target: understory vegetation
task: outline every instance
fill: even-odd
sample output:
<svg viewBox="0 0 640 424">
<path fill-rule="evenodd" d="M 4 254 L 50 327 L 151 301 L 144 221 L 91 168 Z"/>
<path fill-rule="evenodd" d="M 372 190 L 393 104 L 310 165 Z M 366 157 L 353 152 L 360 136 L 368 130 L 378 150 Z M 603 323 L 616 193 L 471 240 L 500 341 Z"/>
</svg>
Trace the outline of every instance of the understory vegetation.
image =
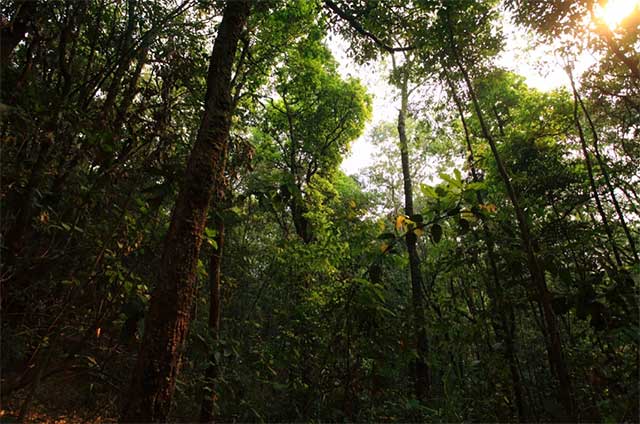
<svg viewBox="0 0 640 424">
<path fill-rule="evenodd" d="M 640 6 L 614 26 L 599 18 L 605 2 L 533 0 L 379 0 L 228 0 L 9 0 L 0 5 L 1 396 L 4 415 L 25 422 L 63 417 L 71 422 L 637 422 L 639 415 L 640 151 Z M 497 65 L 506 43 L 505 26 L 527 34 L 532 44 L 551 45 L 567 86 L 545 92 L 527 85 L 525 77 Z M 338 37 L 355 69 L 382 72 L 394 92 L 394 114 L 371 124 L 375 94 L 352 72 L 346 76 L 332 53 Z M 351 175 L 339 167 L 357 138 L 365 139 L 374 147 L 373 163 Z M 582 73 L 577 65 L 586 54 L 594 63 Z"/>
</svg>

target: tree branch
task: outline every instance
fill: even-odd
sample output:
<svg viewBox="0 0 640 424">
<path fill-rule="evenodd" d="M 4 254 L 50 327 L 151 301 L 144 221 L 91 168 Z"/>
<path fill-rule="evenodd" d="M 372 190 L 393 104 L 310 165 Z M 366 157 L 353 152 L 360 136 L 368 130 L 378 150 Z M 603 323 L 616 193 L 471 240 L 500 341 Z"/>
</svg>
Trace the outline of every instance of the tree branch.
<svg viewBox="0 0 640 424">
<path fill-rule="evenodd" d="M 374 34 L 364 28 L 361 23 L 357 21 L 358 20 L 341 9 L 331 0 L 324 0 L 325 6 L 341 18 L 349 23 L 350 26 L 358 33 L 370 39 L 381 49 L 389 53 L 413 50 L 415 46 L 396 47 L 390 46 L 387 44 Z"/>
</svg>

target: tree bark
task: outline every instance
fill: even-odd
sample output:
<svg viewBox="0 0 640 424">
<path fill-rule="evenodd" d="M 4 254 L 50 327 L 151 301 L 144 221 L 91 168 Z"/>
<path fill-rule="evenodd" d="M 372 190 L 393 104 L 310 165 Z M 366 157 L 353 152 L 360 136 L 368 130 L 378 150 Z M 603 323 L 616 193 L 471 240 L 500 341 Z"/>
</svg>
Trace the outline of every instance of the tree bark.
<svg viewBox="0 0 640 424">
<path fill-rule="evenodd" d="M 212 52 L 207 80 L 207 92 L 205 98 L 205 109 L 196 141 L 190 155 L 183 183 L 178 196 L 165 242 L 156 285 L 151 296 L 150 309 L 145 321 L 145 332 L 133 377 L 121 415 L 121 422 L 165 422 L 170 411 L 176 377 L 180 367 L 182 352 L 190 321 L 190 313 L 195 290 L 195 282 L 198 258 L 210 203 L 213 195 L 214 185 L 218 181 L 223 170 L 231 122 L 232 107 L 231 94 L 231 74 L 238 42 L 249 14 L 250 4 L 248 0 L 227 2 Z"/>
<path fill-rule="evenodd" d="M 409 258 L 414 322 L 414 328 L 416 340 L 417 357 L 415 361 L 414 380 L 416 397 L 420 400 L 428 400 L 431 390 L 430 371 L 427 363 L 428 341 L 426 330 L 426 323 L 422 290 L 423 283 L 420 268 L 420 260 L 417 250 L 417 237 L 413 231 L 409 231 L 405 236 Z M 408 150 L 408 143 L 406 133 L 406 116 L 408 104 L 408 75 L 404 74 L 402 78 L 401 87 L 401 105 L 398 117 L 397 128 L 398 129 L 405 200 L 405 214 L 410 217 L 414 215 L 412 187 Z"/>
<path fill-rule="evenodd" d="M 212 340 L 216 341 L 219 339 L 221 310 L 221 293 L 220 289 L 221 279 L 221 269 L 224 241 L 225 224 L 222 218 L 216 211 L 215 226 L 217 233 L 215 239 L 217 245 L 211 255 L 209 272 L 210 288 L 209 331 Z M 200 414 L 200 423 L 215 423 L 214 409 L 217 398 L 217 394 L 215 388 L 215 382 L 219 374 L 219 367 L 215 353 L 214 349 L 210 355 L 209 364 L 205 373 L 205 384 L 203 390 L 203 397 Z"/>
</svg>

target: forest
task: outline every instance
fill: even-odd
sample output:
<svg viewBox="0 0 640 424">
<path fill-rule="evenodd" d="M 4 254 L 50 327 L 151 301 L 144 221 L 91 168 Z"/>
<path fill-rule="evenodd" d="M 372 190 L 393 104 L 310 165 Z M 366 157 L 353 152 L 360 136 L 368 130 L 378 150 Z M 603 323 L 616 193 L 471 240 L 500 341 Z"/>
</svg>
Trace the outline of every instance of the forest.
<svg viewBox="0 0 640 424">
<path fill-rule="evenodd" d="M 1 349 L 0 422 L 102 423 L 195 422 L 561 422 L 634 423 L 640 421 L 640 0 L 7 0 L 0 3 L 0 219 Z M 516 66 L 507 69 L 500 61 L 514 32 L 530 48 L 548 46 L 548 59 L 567 82 L 548 89 L 534 88 Z M 378 74 L 392 92 L 392 112 L 374 122 L 377 93 L 364 80 Z M 341 165 L 347 156 L 357 157 L 363 139 L 373 148 L 372 162 L 352 173 Z M 336 57 L 337 44 L 343 45 L 348 62 Z"/>
</svg>

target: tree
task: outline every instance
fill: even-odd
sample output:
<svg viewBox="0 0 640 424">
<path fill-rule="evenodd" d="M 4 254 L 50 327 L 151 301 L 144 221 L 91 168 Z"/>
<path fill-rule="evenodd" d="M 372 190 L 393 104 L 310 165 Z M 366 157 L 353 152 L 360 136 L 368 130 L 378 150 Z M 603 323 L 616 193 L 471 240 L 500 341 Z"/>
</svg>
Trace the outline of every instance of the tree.
<svg viewBox="0 0 640 424">
<path fill-rule="evenodd" d="M 161 267 L 159 271 L 157 284 L 151 296 L 150 307 L 145 323 L 145 340 L 140 349 L 138 361 L 121 418 L 122 422 L 151 421 L 158 422 L 165 421 L 170 409 L 177 374 L 179 370 L 183 346 L 189 326 L 191 306 L 193 301 L 196 268 L 208 211 L 216 181 L 220 181 L 224 166 L 231 121 L 231 84 L 232 68 L 239 39 L 249 13 L 249 3 L 242 1 L 227 3 L 211 55 L 205 99 L 205 108 L 195 144 L 190 155 L 183 183 L 175 205 L 170 226 L 164 244 Z"/>
<path fill-rule="evenodd" d="M 275 96 L 267 100 L 264 114 L 259 125 L 254 131 L 258 148 L 260 165 L 273 169 L 268 181 L 256 181 L 261 190 L 278 190 L 278 195 L 289 209 L 295 232 L 304 243 L 310 243 L 314 238 L 312 226 L 308 216 L 311 209 L 310 191 L 319 178 L 331 179 L 351 141 L 359 136 L 370 113 L 370 101 L 360 83 L 354 79 L 343 80 L 337 73 L 336 66 L 328 50 L 321 42 L 322 33 L 318 28 L 310 32 L 307 38 L 288 49 L 284 55 L 287 66 L 277 70 L 274 86 Z"/>
</svg>

